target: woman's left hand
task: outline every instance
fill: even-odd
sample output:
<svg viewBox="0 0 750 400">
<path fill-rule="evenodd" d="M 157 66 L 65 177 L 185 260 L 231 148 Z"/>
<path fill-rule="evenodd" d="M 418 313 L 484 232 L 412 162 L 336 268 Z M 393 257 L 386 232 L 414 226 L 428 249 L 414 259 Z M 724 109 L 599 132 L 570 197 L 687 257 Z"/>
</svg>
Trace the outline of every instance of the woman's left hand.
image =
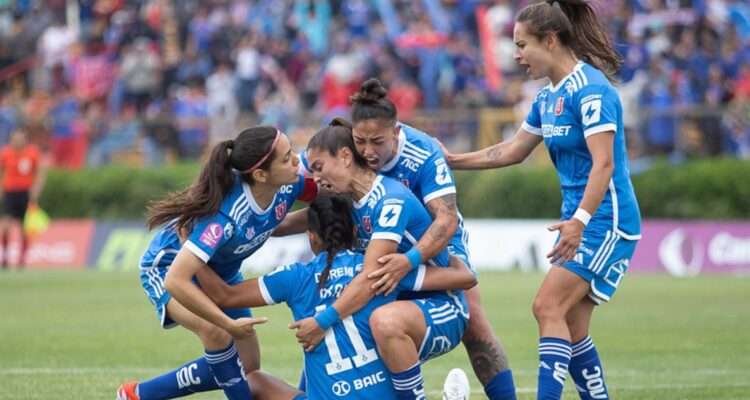
<svg viewBox="0 0 750 400">
<path fill-rule="evenodd" d="M 566 262 L 573 260 L 580 244 L 585 226 L 582 222 L 574 218 L 553 225 L 547 228 L 550 231 L 560 231 L 560 238 L 556 245 L 546 256 L 550 261 L 552 265 L 561 265 Z"/>
<path fill-rule="evenodd" d="M 388 297 L 397 287 L 401 279 L 408 274 L 411 269 L 411 265 L 409 260 L 404 254 L 398 253 L 392 253 L 379 258 L 378 262 L 383 266 L 367 275 L 369 279 L 378 280 L 370 286 L 375 292 L 376 295 L 384 294 Z"/>
<path fill-rule="evenodd" d="M 309 352 L 313 351 L 318 344 L 322 341 L 325 336 L 325 332 L 313 317 L 294 322 L 289 325 L 289 329 L 297 329 L 296 336 L 299 343 L 301 344 L 305 351 Z"/>
</svg>

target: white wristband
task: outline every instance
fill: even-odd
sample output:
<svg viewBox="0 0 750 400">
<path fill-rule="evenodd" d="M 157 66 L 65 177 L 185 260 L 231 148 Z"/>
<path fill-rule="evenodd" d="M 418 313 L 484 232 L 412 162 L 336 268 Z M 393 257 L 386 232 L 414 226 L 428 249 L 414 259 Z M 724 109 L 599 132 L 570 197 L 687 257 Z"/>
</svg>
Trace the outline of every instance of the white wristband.
<svg viewBox="0 0 750 400">
<path fill-rule="evenodd" d="M 582 222 L 586 227 L 592 217 L 591 214 L 584 209 L 580 208 L 578 208 L 575 213 L 574 212 L 573 218 L 577 219 Z"/>
</svg>

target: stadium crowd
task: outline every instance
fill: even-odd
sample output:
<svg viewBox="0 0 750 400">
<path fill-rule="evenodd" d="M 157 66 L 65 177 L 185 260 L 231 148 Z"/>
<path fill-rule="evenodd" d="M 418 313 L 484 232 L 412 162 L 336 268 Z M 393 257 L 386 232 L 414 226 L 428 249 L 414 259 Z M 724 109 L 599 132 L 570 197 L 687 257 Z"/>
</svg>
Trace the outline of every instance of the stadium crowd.
<svg viewBox="0 0 750 400">
<path fill-rule="evenodd" d="M 72 168 L 101 165 L 134 154 L 147 165 L 159 165 L 177 158 L 197 158 L 209 145 L 236 135 L 237 127 L 264 123 L 280 127 L 291 135 L 312 131 L 333 116 L 346 114 L 351 96 L 366 78 L 376 76 L 386 84 L 404 122 L 419 110 L 525 107 L 518 117 L 523 118 L 534 93 L 544 83 L 529 81 L 513 60 L 513 15 L 527 0 L 431 0 L 415 1 L 393 0 L 86 0 L 70 2 L 63 0 L 0 0 L 0 143 L 4 144 L 15 127 L 24 127 L 34 141 L 49 152 L 53 165 Z M 616 0 L 597 3 L 624 57 L 618 88 L 626 109 L 626 126 L 634 159 L 658 154 L 676 157 L 727 154 L 750 158 L 750 6 L 743 0 Z"/>
</svg>

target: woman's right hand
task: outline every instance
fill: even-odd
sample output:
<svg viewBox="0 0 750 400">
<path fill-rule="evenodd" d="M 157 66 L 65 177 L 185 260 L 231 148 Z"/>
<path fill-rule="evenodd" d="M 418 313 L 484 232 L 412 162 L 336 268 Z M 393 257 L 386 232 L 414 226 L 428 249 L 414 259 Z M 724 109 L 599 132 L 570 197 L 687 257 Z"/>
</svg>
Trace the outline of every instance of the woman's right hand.
<svg viewBox="0 0 750 400">
<path fill-rule="evenodd" d="M 259 324 L 263 324 L 268 321 L 268 317 L 261 317 L 257 318 L 240 318 L 232 321 L 232 323 L 228 326 L 226 330 L 236 339 L 249 339 L 255 335 L 255 325 Z"/>
</svg>

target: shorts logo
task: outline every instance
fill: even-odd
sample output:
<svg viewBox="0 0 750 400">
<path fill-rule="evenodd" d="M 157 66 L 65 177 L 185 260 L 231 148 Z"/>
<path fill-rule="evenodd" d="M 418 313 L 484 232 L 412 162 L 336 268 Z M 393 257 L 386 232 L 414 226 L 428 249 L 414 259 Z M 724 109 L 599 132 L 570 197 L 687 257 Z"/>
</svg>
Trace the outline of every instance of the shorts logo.
<svg viewBox="0 0 750 400">
<path fill-rule="evenodd" d="M 363 219 L 363 227 L 366 233 L 369 234 L 373 231 L 372 230 L 371 220 L 370 216 L 364 216 Z"/>
<path fill-rule="evenodd" d="M 351 389 L 351 385 L 347 382 L 343 381 L 339 381 L 335 383 L 334 383 L 331 389 L 334 394 L 339 397 L 343 397 L 347 395 L 350 391 Z"/>
<path fill-rule="evenodd" d="M 287 209 L 287 203 L 285 199 L 284 201 L 277 206 L 275 207 L 276 215 L 277 219 L 281 220 L 286 215 Z"/>
<path fill-rule="evenodd" d="M 215 222 L 208 225 L 203 232 L 199 240 L 204 244 L 208 246 L 213 249 L 215 249 L 222 237 L 223 233 L 223 229 L 221 224 Z"/>
</svg>

